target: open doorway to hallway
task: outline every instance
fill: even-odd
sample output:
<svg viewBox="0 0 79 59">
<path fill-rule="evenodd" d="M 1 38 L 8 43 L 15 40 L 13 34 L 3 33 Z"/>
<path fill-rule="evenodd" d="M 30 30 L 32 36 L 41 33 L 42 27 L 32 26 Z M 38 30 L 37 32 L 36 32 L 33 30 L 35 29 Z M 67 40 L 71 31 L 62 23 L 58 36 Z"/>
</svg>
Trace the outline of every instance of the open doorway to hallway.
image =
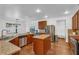
<svg viewBox="0 0 79 59">
<path fill-rule="evenodd" d="M 62 38 L 66 39 L 66 20 L 57 20 L 56 23 L 56 35 L 58 35 L 58 38 Z"/>
</svg>

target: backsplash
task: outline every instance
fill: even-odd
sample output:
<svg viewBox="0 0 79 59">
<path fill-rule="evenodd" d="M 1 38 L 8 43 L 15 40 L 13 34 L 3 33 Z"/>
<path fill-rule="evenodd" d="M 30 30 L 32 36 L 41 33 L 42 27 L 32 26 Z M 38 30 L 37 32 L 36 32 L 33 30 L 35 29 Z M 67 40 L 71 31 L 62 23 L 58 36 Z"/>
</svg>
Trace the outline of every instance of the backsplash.
<svg viewBox="0 0 79 59">
<path fill-rule="evenodd" d="M 77 36 L 79 34 L 79 30 L 77 30 L 76 32 Z"/>
<path fill-rule="evenodd" d="M 79 35 L 79 30 L 73 30 L 73 35 Z"/>
</svg>

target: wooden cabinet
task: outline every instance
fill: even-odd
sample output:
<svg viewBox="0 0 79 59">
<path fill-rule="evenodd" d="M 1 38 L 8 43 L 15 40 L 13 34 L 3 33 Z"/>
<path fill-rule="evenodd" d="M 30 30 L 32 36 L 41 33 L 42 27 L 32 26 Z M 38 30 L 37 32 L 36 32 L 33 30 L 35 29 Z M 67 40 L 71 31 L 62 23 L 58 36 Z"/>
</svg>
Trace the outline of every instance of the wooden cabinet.
<svg viewBox="0 0 79 59">
<path fill-rule="evenodd" d="M 19 38 L 17 37 L 13 39 L 10 41 L 10 42 L 17 46 L 19 46 Z"/>
<path fill-rule="evenodd" d="M 79 29 L 79 9 L 74 16 L 72 18 L 72 29 Z"/>
<path fill-rule="evenodd" d="M 77 13 L 78 25 L 78 29 L 79 27 L 79 9 Z"/>
<path fill-rule="evenodd" d="M 50 37 L 47 37 L 43 39 L 41 38 L 43 37 L 37 38 L 34 37 L 33 44 L 33 49 L 35 53 L 35 54 L 42 55 L 47 54 L 48 51 L 51 47 L 51 41 Z"/>
<path fill-rule="evenodd" d="M 33 38 L 34 34 L 28 34 L 27 37 L 27 42 L 28 44 L 33 42 Z"/>
<path fill-rule="evenodd" d="M 39 21 L 38 24 L 38 28 L 41 29 L 45 29 L 47 25 L 47 21 Z"/>
</svg>

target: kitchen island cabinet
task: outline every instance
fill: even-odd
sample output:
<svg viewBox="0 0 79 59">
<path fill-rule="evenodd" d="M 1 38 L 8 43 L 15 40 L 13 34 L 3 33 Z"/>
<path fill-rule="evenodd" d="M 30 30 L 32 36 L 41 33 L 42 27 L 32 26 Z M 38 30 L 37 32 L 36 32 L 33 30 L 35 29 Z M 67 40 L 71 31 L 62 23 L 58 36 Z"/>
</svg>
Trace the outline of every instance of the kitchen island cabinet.
<svg viewBox="0 0 79 59">
<path fill-rule="evenodd" d="M 9 42 L 10 42 L 17 46 L 22 47 L 30 43 L 32 43 L 33 39 L 33 35 L 35 34 L 29 33 L 27 34 L 17 35 L 12 38 Z"/>
<path fill-rule="evenodd" d="M 16 37 L 10 41 L 12 43 L 17 46 L 19 46 L 19 39 L 20 38 Z"/>
<path fill-rule="evenodd" d="M 27 38 L 26 36 L 27 40 L 27 44 L 29 44 L 33 42 L 33 38 L 34 34 L 32 32 L 31 34 L 27 34 Z"/>
<path fill-rule="evenodd" d="M 40 55 L 48 54 L 47 53 L 48 51 L 51 47 L 51 43 L 50 36 L 45 34 L 41 34 L 43 35 L 38 35 L 33 37 L 33 49 L 35 53 L 35 54 Z"/>
</svg>

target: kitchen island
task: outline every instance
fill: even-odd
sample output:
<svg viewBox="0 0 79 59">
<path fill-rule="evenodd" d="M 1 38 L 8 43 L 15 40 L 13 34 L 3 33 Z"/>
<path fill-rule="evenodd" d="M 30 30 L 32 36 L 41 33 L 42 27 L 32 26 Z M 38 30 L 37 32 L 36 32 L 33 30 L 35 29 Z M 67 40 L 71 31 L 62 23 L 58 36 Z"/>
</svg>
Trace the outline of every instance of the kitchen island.
<svg viewBox="0 0 79 59">
<path fill-rule="evenodd" d="M 9 34 L 5 36 L 4 36 L 2 40 L 7 41 L 5 42 L 10 42 L 19 47 L 21 47 L 30 43 L 32 43 L 32 39 L 33 33 L 19 33 L 15 34 Z M 0 37 L 0 39 L 1 39 L 1 38 Z M 23 43 L 23 44 L 22 45 L 22 43 Z"/>
<path fill-rule="evenodd" d="M 19 46 L 20 42 L 19 44 L 19 37 L 24 36 L 25 38 L 27 34 L 28 36 L 28 33 L 22 33 L 20 34 L 8 35 L 7 37 L 7 35 L 3 38 L 5 39 L 1 39 L 0 37 L 1 41 L 0 39 L 0 55 L 8 55 L 17 54 L 21 49 Z"/>
<path fill-rule="evenodd" d="M 12 55 L 17 53 L 22 49 L 13 44 L 9 42 L 3 41 L 5 40 L 0 40 L 0 55 Z"/>
<path fill-rule="evenodd" d="M 51 40 L 49 35 L 47 34 L 40 34 L 42 35 L 37 35 L 33 37 L 33 49 L 35 53 L 36 54 L 40 55 L 44 55 L 47 54 L 48 51 L 51 47 Z"/>
</svg>

